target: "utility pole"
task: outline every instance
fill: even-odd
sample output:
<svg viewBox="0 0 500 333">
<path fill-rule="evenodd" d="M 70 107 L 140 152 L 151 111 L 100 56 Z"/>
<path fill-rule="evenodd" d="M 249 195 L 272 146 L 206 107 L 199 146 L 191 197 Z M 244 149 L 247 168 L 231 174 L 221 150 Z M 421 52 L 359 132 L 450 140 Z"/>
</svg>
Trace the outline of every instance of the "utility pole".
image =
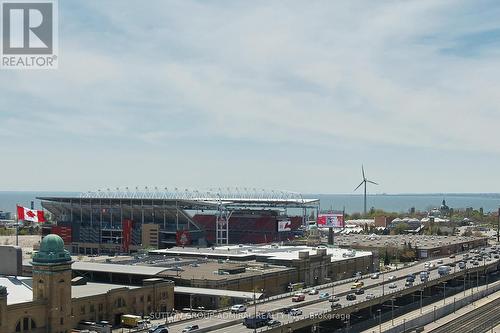
<svg viewBox="0 0 500 333">
<path fill-rule="evenodd" d="M 498 209 L 497 226 L 497 242 L 499 242 L 500 244 L 500 208 Z"/>
</svg>

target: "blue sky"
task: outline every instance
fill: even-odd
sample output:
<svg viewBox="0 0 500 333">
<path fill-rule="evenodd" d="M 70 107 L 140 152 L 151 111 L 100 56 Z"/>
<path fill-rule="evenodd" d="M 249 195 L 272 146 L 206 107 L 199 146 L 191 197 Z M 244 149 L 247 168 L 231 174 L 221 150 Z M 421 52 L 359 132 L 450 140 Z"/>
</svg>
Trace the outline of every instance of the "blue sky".
<svg viewBox="0 0 500 333">
<path fill-rule="evenodd" d="M 117 1 L 59 1 L 60 69 L 53 71 L 0 71 L 0 152 L 3 156 L 0 190 L 84 190 L 121 186 L 152 185 L 187 187 L 236 186 L 265 187 L 312 193 L 351 193 L 360 181 L 362 162 L 369 177 L 381 184 L 370 189 L 371 193 L 432 192 L 498 192 L 500 161 L 500 20 L 500 5 L 495 1 L 315 1 Z"/>
</svg>

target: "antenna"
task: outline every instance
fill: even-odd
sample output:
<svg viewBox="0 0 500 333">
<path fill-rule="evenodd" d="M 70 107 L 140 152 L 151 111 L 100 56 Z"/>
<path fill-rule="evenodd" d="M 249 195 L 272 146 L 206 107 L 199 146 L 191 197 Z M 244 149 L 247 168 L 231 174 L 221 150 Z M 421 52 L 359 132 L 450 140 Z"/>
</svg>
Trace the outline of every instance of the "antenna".
<svg viewBox="0 0 500 333">
<path fill-rule="evenodd" d="M 353 190 L 355 191 L 359 189 L 363 184 L 364 186 L 364 216 L 366 216 L 367 212 L 367 183 L 370 183 L 375 185 L 379 185 L 379 184 L 366 178 L 365 171 L 364 172 L 364 167 L 362 164 L 362 182 Z"/>
</svg>

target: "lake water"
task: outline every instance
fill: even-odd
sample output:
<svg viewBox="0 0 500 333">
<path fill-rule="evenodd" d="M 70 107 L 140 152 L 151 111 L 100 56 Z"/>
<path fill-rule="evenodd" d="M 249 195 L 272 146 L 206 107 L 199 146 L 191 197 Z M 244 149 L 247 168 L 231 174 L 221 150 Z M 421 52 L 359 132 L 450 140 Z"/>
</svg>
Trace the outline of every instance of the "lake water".
<svg viewBox="0 0 500 333">
<path fill-rule="evenodd" d="M 367 198 L 367 205 L 368 209 L 373 206 L 378 209 L 397 212 L 407 212 L 412 206 L 419 210 L 427 210 L 434 207 L 439 207 L 444 198 L 448 206 L 454 208 L 463 208 L 472 207 L 476 209 L 483 208 L 485 212 L 496 211 L 500 206 L 500 194 L 396 194 L 394 195 L 369 195 Z M 73 192 L 20 192 L 0 191 L 0 210 L 14 212 L 17 203 L 29 208 L 31 200 L 35 202 L 35 208 L 40 208 L 40 202 L 35 198 L 41 196 L 79 196 L 79 193 Z M 358 194 L 309 194 L 304 196 L 307 198 L 316 198 L 320 199 L 321 209 L 328 209 L 341 210 L 345 207 L 346 213 L 359 212 L 363 211 L 363 196 Z"/>
</svg>

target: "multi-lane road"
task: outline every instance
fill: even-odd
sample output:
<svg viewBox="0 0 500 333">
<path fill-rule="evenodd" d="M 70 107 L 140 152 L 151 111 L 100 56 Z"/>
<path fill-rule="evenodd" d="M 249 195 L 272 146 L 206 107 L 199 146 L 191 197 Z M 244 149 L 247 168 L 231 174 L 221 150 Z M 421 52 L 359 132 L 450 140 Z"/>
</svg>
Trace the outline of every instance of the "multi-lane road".
<svg viewBox="0 0 500 333">
<path fill-rule="evenodd" d="M 313 315 L 322 314 L 326 320 L 337 313 L 343 313 L 345 309 L 351 308 L 357 304 L 362 308 L 368 294 L 373 294 L 376 300 L 384 296 L 397 295 L 406 290 L 418 286 L 423 287 L 425 282 L 421 282 L 418 273 L 425 270 L 423 262 L 395 271 L 390 271 L 380 275 L 378 279 L 365 278 L 360 280 L 364 282 L 365 294 L 357 295 L 355 301 L 347 301 L 345 295 L 351 292 L 352 281 L 342 283 L 335 286 L 333 291 L 330 285 L 317 286 L 318 292 L 329 292 L 339 296 L 342 308 L 331 314 L 330 307 L 331 303 L 327 300 L 319 300 L 317 295 L 307 295 L 304 302 L 292 302 L 290 296 L 271 300 L 258 304 L 255 309 L 253 305 L 249 305 L 248 312 L 250 316 L 255 312 L 274 312 L 273 316 L 284 325 L 308 318 Z M 252 329 L 247 329 L 241 322 L 243 316 L 224 312 L 210 317 L 190 320 L 189 322 L 173 323 L 169 325 L 169 332 L 174 333 L 181 332 L 186 325 L 196 324 L 204 331 L 212 326 L 211 332 L 226 333 L 240 331 L 252 332 Z M 430 260 L 436 265 L 429 273 L 429 283 L 441 278 L 437 270 L 439 266 L 458 262 L 463 260 L 463 253 L 453 258 L 440 258 L 443 262 L 438 264 L 436 259 Z M 284 315 L 280 310 L 286 307 L 299 307 L 304 314 L 296 316 Z M 499 261 L 493 257 L 490 261 L 480 261 L 477 266 L 467 261 L 466 270 L 490 265 Z M 405 277 L 413 273 L 417 275 L 413 286 L 405 286 Z M 461 271 L 457 265 L 451 269 L 450 274 Z M 388 281 L 391 275 L 395 277 L 395 281 Z M 389 284 L 394 284 L 395 288 L 389 288 Z M 227 324 L 231 326 L 217 328 Z"/>
</svg>

